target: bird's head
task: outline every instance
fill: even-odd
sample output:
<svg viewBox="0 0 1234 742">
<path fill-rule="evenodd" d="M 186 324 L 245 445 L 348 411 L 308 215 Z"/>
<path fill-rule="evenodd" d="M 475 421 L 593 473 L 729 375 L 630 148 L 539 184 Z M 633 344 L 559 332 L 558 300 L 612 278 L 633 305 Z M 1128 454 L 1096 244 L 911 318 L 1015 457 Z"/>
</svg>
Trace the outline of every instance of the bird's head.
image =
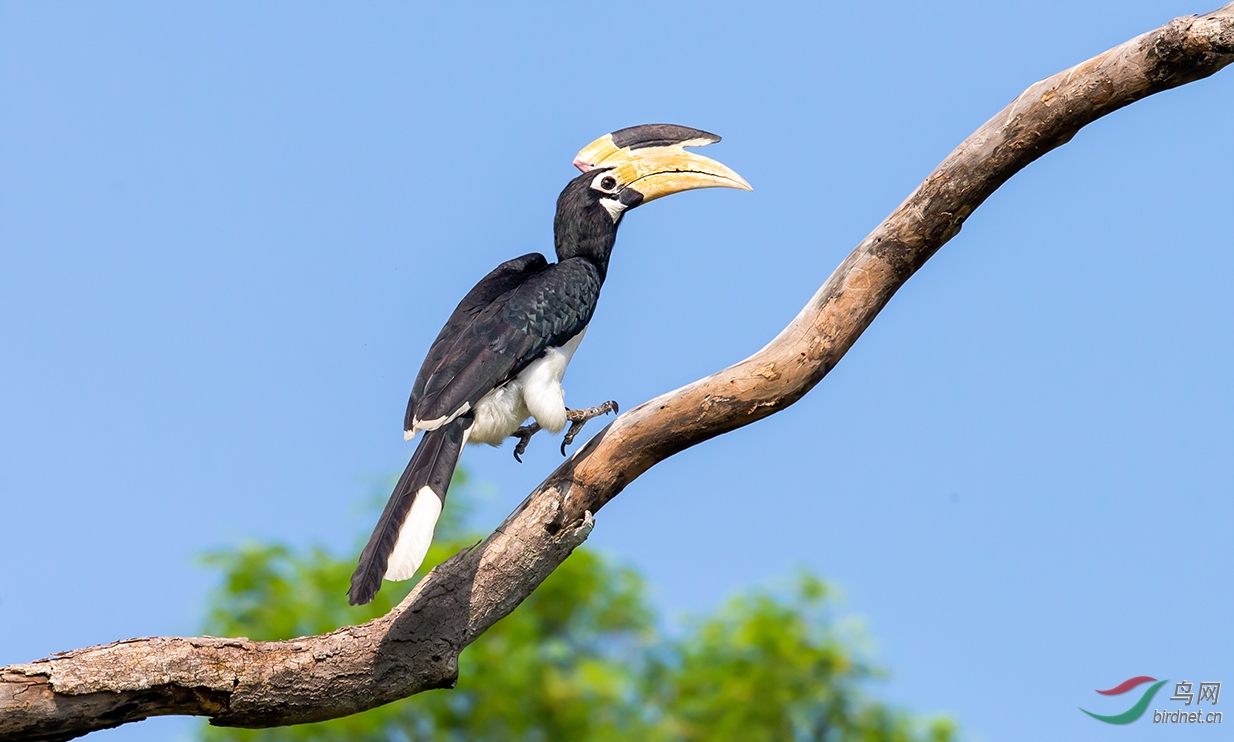
<svg viewBox="0 0 1234 742">
<path fill-rule="evenodd" d="M 737 173 L 717 161 L 686 151 L 686 147 L 698 147 L 720 142 L 719 136 L 700 130 L 672 124 L 649 124 L 626 128 L 605 135 L 589 144 L 578 153 L 573 164 L 584 174 L 574 181 L 581 186 L 585 184 L 590 197 L 598 202 L 615 222 L 629 209 L 670 194 L 701 188 L 722 187 L 751 190 L 751 186 Z"/>
<path fill-rule="evenodd" d="M 686 151 L 685 147 L 700 147 L 720 141 L 720 137 L 701 130 L 670 124 L 648 124 L 621 129 L 595 140 L 580 151 L 573 163 L 583 173 L 568 184 L 559 197 L 555 226 L 557 250 L 560 259 L 572 254 L 591 254 L 604 247 L 604 263 L 615 239 L 616 228 L 626 211 L 651 201 L 674 193 L 701 188 L 718 187 L 752 190 L 751 186 L 737 173 L 717 161 Z"/>
</svg>

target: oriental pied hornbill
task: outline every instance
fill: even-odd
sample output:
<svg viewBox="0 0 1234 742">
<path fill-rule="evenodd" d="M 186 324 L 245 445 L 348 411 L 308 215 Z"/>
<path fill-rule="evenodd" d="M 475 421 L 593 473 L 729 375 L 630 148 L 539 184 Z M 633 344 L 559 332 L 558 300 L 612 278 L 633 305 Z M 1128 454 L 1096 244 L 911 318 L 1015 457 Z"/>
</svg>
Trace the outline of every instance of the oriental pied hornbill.
<svg viewBox="0 0 1234 742">
<path fill-rule="evenodd" d="M 354 605 L 370 603 L 384 580 L 409 580 L 424 559 L 463 445 L 470 442 L 497 445 L 510 436 L 521 439 L 514 452 L 517 460 L 533 434 L 542 428 L 557 433 L 572 422 L 561 447 L 563 453 L 587 419 L 618 409 L 613 401 L 585 410 L 567 410 L 560 381 L 593 316 L 623 213 L 662 196 L 696 188 L 723 187 L 751 190 L 746 181 L 724 165 L 683 149 L 719 142 L 719 136 L 683 126 L 656 124 L 626 128 L 601 137 L 583 149 L 573 163 L 584 173 L 567 184 L 558 199 L 554 226 L 557 263 L 550 264 L 537 252 L 502 263 L 466 294 L 434 341 L 414 383 L 404 421 L 406 440 L 420 431 L 426 432 L 390 497 L 352 577 L 348 600 Z M 522 426 L 530 415 L 536 422 Z"/>
</svg>

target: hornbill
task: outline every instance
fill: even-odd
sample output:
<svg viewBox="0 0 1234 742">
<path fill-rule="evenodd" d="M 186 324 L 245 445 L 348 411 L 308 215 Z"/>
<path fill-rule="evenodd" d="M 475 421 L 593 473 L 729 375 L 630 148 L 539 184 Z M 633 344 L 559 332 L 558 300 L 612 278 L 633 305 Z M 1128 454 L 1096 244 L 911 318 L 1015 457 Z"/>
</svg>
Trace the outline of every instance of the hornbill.
<svg viewBox="0 0 1234 742">
<path fill-rule="evenodd" d="M 523 453 L 531 436 L 541 428 L 556 433 L 572 422 L 561 446 L 562 454 L 587 419 L 618 410 L 613 401 L 585 410 L 566 409 L 561 383 L 567 366 L 584 335 L 596 307 L 621 219 L 627 211 L 665 195 L 705 187 L 751 188 L 743 178 L 720 163 L 684 150 L 721 141 L 719 136 L 679 125 L 655 124 L 626 128 L 601 137 L 582 149 L 573 163 L 584 173 L 571 181 L 558 197 L 554 228 L 557 262 L 552 264 L 536 252 L 500 264 L 467 293 L 434 341 L 413 384 L 403 426 L 407 441 L 423 430 L 424 435 L 393 492 L 363 552 L 350 582 L 349 601 L 353 606 L 370 602 L 384 580 L 411 579 L 425 557 L 464 443 L 497 445 L 510 436 L 519 439 L 514 458 Z"/>
</svg>

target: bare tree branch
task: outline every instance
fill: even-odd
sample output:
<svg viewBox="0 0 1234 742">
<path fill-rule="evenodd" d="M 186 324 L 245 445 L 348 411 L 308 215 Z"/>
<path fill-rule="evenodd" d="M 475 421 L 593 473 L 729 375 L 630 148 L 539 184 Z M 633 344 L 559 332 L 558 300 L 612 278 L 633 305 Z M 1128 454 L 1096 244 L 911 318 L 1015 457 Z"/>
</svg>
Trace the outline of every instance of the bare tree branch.
<svg viewBox="0 0 1234 742">
<path fill-rule="evenodd" d="M 1144 97 L 1209 76 L 1234 61 L 1234 7 L 1234 2 L 1205 16 L 1181 18 L 1035 84 L 969 137 L 884 221 L 842 263 L 790 325 L 762 350 L 736 365 L 646 403 L 620 416 L 543 482 L 490 537 L 433 570 L 395 610 L 378 620 L 323 635 L 279 642 L 210 638 L 140 638 L 69 652 L 31 663 L 0 668 L 0 738 L 7 740 L 60 740 L 160 714 L 204 715 L 219 726 L 262 727 L 317 721 L 348 715 L 429 689 L 454 686 L 459 652 L 526 598 L 591 532 L 593 514 L 651 466 L 691 446 L 777 412 L 801 398 L 829 372 L 906 280 L 958 231 L 966 218 L 1008 178 L 1047 152 L 1067 142 L 1082 126 Z"/>
</svg>

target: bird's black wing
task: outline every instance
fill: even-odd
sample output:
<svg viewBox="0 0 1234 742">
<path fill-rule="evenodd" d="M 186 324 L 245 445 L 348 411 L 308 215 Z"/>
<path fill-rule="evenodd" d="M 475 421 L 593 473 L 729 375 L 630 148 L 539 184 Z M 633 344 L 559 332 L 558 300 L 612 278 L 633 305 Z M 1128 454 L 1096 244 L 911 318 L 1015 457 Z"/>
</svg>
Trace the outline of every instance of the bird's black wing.
<svg viewBox="0 0 1234 742">
<path fill-rule="evenodd" d="M 505 294 L 518 287 L 530 277 L 543 270 L 548 264 L 544 256 L 538 253 L 532 253 L 502 263 L 478 282 L 460 302 L 431 346 L 414 383 L 405 415 L 404 430 L 411 430 L 418 399 L 422 397 L 428 378 L 440 368 L 445 355 L 449 352 L 454 342 L 482 311 Z"/>
<path fill-rule="evenodd" d="M 448 347 L 428 359 L 420 374 L 426 378 L 418 396 L 414 395 L 408 412 L 412 422 L 444 420 L 474 407 L 481 397 L 513 378 L 549 348 L 561 346 L 584 329 L 592 318 L 602 281 L 594 264 L 582 258 L 572 258 L 525 277 L 523 281 L 478 310 L 472 320 L 452 335 L 446 335 L 440 342 Z"/>
</svg>

